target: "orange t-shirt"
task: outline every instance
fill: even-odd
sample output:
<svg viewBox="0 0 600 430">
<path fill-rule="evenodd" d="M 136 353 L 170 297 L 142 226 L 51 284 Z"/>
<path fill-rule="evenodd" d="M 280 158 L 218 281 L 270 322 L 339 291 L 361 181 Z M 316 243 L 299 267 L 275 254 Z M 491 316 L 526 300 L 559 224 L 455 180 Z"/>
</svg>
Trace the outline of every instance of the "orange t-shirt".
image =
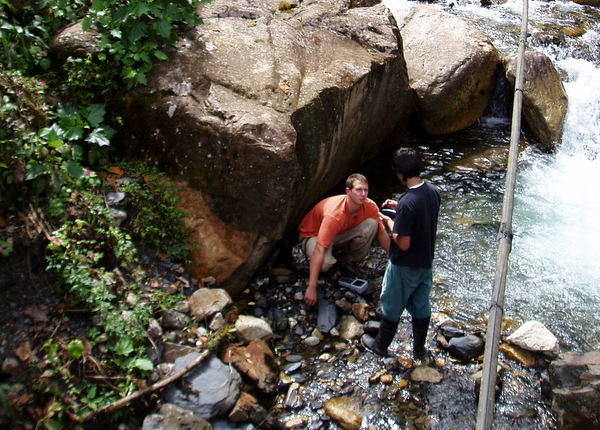
<svg viewBox="0 0 600 430">
<path fill-rule="evenodd" d="M 379 210 L 376 204 L 368 198 L 365 202 L 353 216 L 346 208 L 346 195 L 338 195 L 326 198 L 318 203 L 305 215 L 298 228 L 299 235 L 304 238 L 317 236 L 317 243 L 321 245 L 325 248 L 331 247 L 333 239 L 338 235 L 356 226 L 366 219 L 371 218 L 375 219 L 378 223 L 378 231 L 384 231 L 384 227 L 379 217 Z"/>
</svg>

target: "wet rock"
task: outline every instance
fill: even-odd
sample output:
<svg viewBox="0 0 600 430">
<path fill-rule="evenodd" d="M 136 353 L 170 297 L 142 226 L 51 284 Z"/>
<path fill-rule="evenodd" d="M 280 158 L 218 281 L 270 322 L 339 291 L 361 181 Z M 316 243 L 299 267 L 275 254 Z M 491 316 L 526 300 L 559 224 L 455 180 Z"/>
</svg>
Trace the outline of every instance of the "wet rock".
<svg viewBox="0 0 600 430">
<path fill-rule="evenodd" d="M 302 344 L 307 346 L 309 347 L 313 347 L 319 344 L 320 343 L 320 339 L 314 336 L 309 336 L 302 341 Z"/>
<path fill-rule="evenodd" d="M 167 403 L 162 405 L 159 414 L 153 414 L 146 417 L 143 422 L 142 430 L 212 430 L 212 426 L 202 417 L 188 410 L 180 408 L 175 405 Z"/>
<path fill-rule="evenodd" d="M 363 333 L 363 326 L 354 316 L 346 315 L 341 318 L 340 327 L 340 337 L 344 340 L 348 340 L 360 337 Z"/>
<path fill-rule="evenodd" d="M 372 335 L 376 335 L 378 332 L 380 325 L 380 321 L 374 321 L 370 320 L 372 321 L 368 321 L 363 325 L 363 329 L 366 334 Z"/>
<path fill-rule="evenodd" d="M 415 367 L 411 373 L 411 380 L 415 382 L 421 382 L 438 383 L 443 380 L 443 375 L 437 370 L 431 367 L 425 366 L 418 366 L 420 367 Z"/>
<path fill-rule="evenodd" d="M 558 340 L 543 324 L 537 321 L 527 321 L 506 339 L 510 343 L 518 346 L 526 350 L 537 352 L 554 352 L 558 350 Z"/>
<path fill-rule="evenodd" d="M 301 368 L 303 363 L 297 362 L 294 363 L 290 363 L 286 365 L 283 368 L 283 372 L 284 370 L 285 374 L 289 375 L 295 372 Z"/>
<path fill-rule="evenodd" d="M 337 307 L 338 307 L 345 313 L 350 314 L 352 311 L 352 303 L 351 303 L 345 298 L 341 298 L 343 299 L 337 299 L 335 303 Z"/>
<path fill-rule="evenodd" d="M 247 315 L 240 315 L 235 324 L 236 333 L 239 339 L 243 342 L 249 342 L 256 339 L 268 339 L 273 335 L 273 331 L 268 323 L 263 319 Z"/>
<path fill-rule="evenodd" d="M 538 361 L 538 355 L 531 351 L 526 350 L 515 345 L 501 344 L 499 347 L 499 351 L 503 353 L 507 358 L 514 360 L 529 368 L 535 367 Z"/>
<path fill-rule="evenodd" d="M 285 399 L 284 404 L 286 408 L 291 409 L 295 409 L 303 407 L 304 403 L 301 398 L 299 393 L 300 387 L 299 383 L 294 382 L 289 386 Z"/>
<path fill-rule="evenodd" d="M 336 306 L 332 303 L 326 300 L 321 298 L 318 302 L 317 327 L 321 332 L 328 332 L 336 325 L 337 315 Z"/>
<path fill-rule="evenodd" d="M 278 380 L 277 376 L 279 371 L 274 355 L 269 346 L 263 340 L 255 339 L 250 342 L 247 346 L 229 346 L 223 353 L 223 361 L 229 364 L 233 364 L 237 370 L 244 374 L 251 380 L 255 382 L 258 388 L 267 393 L 271 393 L 275 391 Z"/>
<path fill-rule="evenodd" d="M 161 322 L 163 328 L 176 330 L 180 330 L 186 326 L 190 319 L 187 315 L 184 314 L 173 309 L 168 309 L 170 310 L 163 311 Z"/>
<path fill-rule="evenodd" d="M 230 366 L 223 364 L 217 357 L 211 357 L 184 376 L 175 384 L 169 385 L 164 394 L 165 400 L 179 407 L 190 410 L 206 419 L 212 418 L 226 413 L 233 407 L 239 395 L 239 386 L 241 382 L 241 378 L 238 372 Z M 197 357 L 199 353 L 191 353 L 176 360 L 172 372 L 174 373 L 182 369 Z"/>
<path fill-rule="evenodd" d="M 231 304 L 232 300 L 230 296 L 225 290 L 216 288 L 200 288 L 193 293 L 188 299 L 190 306 L 190 314 L 198 320 L 202 320 L 211 316 L 218 312 L 222 311 L 225 307 Z"/>
<path fill-rule="evenodd" d="M 297 354 L 291 354 L 286 356 L 286 361 L 293 363 L 301 361 L 303 357 L 301 355 Z"/>
<path fill-rule="evenodd" d="M 302 415 L 296 415 L 286 419 L 283 424 L 283 428 L 287 430 L 305 428 L 309 421 L 309 417 Z"/>
<path fill-rule="evenodd" d="M 362 417 L 356 411 L 356 406 L 351 398 L 347 397 L 336 397 L 328 400 L 324 405 L 325 413 L 344 429 L 349 430 L 358 430 L 362 423 Z"/>
<path fill-rule="evenodd" d="M 468 361 L 478 356 L 483 352 L 484 346 L 484 340 L 480 337 L 474 334 L 462 337 L 454 337 L 449 340 L 448 352 L 457 359 L 464 361 Z"/>
<path fill-rule="evenodd" d="M 369 318 L 369 306 L 365 303 L 354 303 L 351 308 L 352 310 L 352 314 L 360 321 L 364 322 L 368 320 Z"/>
<path fill-rule="evenodd" d="M 260 405 L 255 397 L 245 392 L 241 392 L 237 402 L 228 416 L 229 420 L 236 423 L 250 421 L 254 423 L 262 423 L 265 419 L 267 415 L 267 411 Z"/>
<path fill-rule="evenodd" d="M 564 122 L 567 113 L 568 101 L 566 93 L 559 74 L 550 58 L 539 52 L 527 50 L 524 55 L 523 116 L 529 130 L 540 143 L 552 150 L 561 140 Z M 516 66 L 516 56 L 503 59 L 506 76 L 514 87 L 515 82 Z"/>
<path fill-rule="evenodd" d="M 599 388 L 600 374 L 600 351 L 596 350 L 584 353 L 578 352 L 571 352 L 559 355 L 558 359 L 551 362 L 548 371 L 548 381 L 544 381 L 544 390 L 550 397 L 552 401 L 552 408 L 558 419 L 562 430 L 570 430 L 600 428 L 600 392 Z"/>
</svg>

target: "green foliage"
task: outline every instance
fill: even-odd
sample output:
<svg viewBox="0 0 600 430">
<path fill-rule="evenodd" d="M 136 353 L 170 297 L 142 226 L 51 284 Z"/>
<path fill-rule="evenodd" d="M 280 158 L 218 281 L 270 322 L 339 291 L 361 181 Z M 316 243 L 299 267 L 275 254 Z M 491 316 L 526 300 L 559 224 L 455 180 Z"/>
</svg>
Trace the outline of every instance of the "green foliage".
<svg viewBox="0 0 600 430">
<path fill-rule="evenodd" d="M 8 240 L 0 239 L 0 255 L 3 256 L 7 257 L 12 252 L 13 248 L 11 242 Z"/>
<path fill-rule="evenodd" d="M 175 44 L 177 33 L 175 29 L 178 24 L 196 25 L 200 23 L 200 18 L 195 14 L 195 9 L 202 0 L 181 0 L 174 2 L 167 0 L 155 0 L 150 2 L 143 0 L 93 0 L 88 16 L 84 20 L 83 25 L 84 29 L 96 28 L 99 32 L 100 48 L 102 54 L 99 59 L 111 59 L 121 68 L 121 75 L 128 87 L 138 84 L 147 84 L 146 76 L 155 60 L 166 60 L 167 56 L 163 50 L 163 46 Z"/>
<path fill-rule="evenodd" d="M 187 232 L 183 223 L 183 212 L 175 207 L 178 200 L 177 190 L 175 186 L 165 175 L 154 168 L 143 164 L 126 164 L 122 167 L 130 176 L 139 177 L 143 180 L 125 182 L 122 186 L 122 190 L 126 192 L 135 209 L 132 214 L 131 228 L 134 235 L 144 244 L 151 247 L 161 253 L 167 254 L 179 261 L 186 261 L 189 256 L 189 249 L 186 245 L 187 239 Z"/>
<path fill-rule="evenodd" d="M 50 112 L 43 100 L 43 91 L 35 87 L 32 81 L 21 76 L 17 73 L 0 74 L 0 96 L 4 102 L 0 110 L 0 123 L 5 131 L 0 132 L 0 188 L 10 195 L 18 194 L 16 188 L 26 181 L 29 193 L 22 196 L 28 198 L 47 197 L 49 191 L 54 195 L 64 196 L 73 186 L 86 184 L 91 187 L 97 185 L 94 172 L 84 166 L 98 166 L 105 148 L 109 145 L 114 130 L 104 123 L 105 115 L 105 105 L 95 104 L 78 108 L 65 104 L 59 104 L 56 113 Z"/>
</svg>

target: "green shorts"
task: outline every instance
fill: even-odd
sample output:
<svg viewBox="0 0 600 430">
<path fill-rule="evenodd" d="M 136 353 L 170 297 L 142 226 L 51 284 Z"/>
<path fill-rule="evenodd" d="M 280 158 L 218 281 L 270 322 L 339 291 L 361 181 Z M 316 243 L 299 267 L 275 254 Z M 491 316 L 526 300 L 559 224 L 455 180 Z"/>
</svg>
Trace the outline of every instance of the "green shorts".
<svg viewBox="0 0 600 430">
<path fill-rule="evenodd" d="M 432 268 L 415 268 L 404 266 L 397 266 L 388 261 L 383 280 L 380 301 L 384 318 L 391 321 L 398 321 L 405 308 L 413 318 L 420 319 L 431 317 L 431 309 L 429 297 L 432 286 Z"/>
</svg>

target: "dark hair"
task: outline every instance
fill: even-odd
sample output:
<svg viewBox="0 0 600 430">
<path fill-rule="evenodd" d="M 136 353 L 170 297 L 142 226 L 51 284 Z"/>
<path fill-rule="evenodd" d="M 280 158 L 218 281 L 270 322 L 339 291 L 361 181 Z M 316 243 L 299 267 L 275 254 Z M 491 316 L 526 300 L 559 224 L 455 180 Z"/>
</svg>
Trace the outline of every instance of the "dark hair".
<svg viewBox="0 0 600 430">
<path fill-rule="evenodd" d="M 413 177 L 419 177 L 422 170 L 422 164 L 420 155 L 415 149 L 409 148 L 400 148 L 393 154 L 393 167 L 395 171 L 400 174 L 406 179 Z"/>
<path fill-rule="evenodd" d="M 347 178 L 346 183 L 346 188 L 351 189 L 353 189 L 354 182 L 358 181 L 364 183 L 368 185 L 368 183 L 367 179 L 364 175 L 357 173 L 353 173 Z"/>
</svg>

